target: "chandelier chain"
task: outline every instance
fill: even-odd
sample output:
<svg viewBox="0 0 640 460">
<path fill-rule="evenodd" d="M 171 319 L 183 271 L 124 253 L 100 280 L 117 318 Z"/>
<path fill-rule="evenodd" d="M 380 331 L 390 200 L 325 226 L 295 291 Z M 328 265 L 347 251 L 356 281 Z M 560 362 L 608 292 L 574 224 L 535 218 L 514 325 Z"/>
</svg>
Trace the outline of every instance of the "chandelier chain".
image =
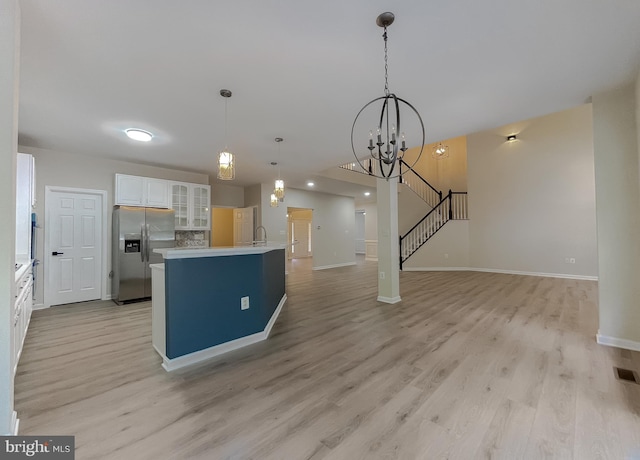
<svg viewBox="0 0 640 460">
<path fill-rule="evenodd" d="M 390 93 L 388 83 L 388 59 L 387 38 L 387 28 L 385 25 L 383 34 L 384 42 L 384 51 L 385 73 L 385 95 L 389 95 Z"/>
</svg>

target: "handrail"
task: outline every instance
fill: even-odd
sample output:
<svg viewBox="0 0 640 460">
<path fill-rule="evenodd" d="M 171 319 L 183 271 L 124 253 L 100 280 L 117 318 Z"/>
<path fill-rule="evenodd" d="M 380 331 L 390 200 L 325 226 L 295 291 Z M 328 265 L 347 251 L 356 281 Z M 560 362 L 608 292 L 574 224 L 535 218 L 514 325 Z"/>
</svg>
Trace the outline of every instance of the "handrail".
<svg viewBox="0 0 640 460">
<path fill-rule="evenodd" d="M 436 193 L 440 196 L 440 200 L 442 200 L 442 191 L 439 191 L 435 188 L 425 179 L 416 171 L 412 168 L 402 159 L 399 160 L 401 166 L 404 165 L 411 171 L 423 182 L 429 187 Z M 400 171 L 402 171 L 402 168 L 400 168 Z"/>
<path fill-rule="evenodd" d="M 447 196 L 446 196 L 430 211 L 404 235 L 400 237 L 401 240 L 405 239 L 408 235 L 427 219 L 428 219 L 431 214 L 438 210 L 438 209 L 443 203 L 449 199 L 450 195 L 449 193 Z"/>
</svg>

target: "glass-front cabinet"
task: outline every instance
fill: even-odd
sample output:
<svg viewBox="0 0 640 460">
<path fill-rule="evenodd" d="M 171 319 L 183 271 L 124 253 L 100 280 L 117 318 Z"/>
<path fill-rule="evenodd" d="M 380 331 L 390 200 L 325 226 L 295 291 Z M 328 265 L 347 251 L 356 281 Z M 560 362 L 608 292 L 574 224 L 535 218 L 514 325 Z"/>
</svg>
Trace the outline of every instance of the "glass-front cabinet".
<svg viewBox="0 0 640 460">
<path fill-rule="evenodd" d="M 193 229 L 210 230 L 210 186 L 192 185 L 191 190 L 191 200 L 193 212 L 191 225 Z"/>
<path fill-rule="evenodd" d="M 170 184 L 170 196 L 171 200 L 170 207 L 175 211 L 175 230 L 210 230 L 210 185 L 205 185 L 171 181 Z"/>
</svg>

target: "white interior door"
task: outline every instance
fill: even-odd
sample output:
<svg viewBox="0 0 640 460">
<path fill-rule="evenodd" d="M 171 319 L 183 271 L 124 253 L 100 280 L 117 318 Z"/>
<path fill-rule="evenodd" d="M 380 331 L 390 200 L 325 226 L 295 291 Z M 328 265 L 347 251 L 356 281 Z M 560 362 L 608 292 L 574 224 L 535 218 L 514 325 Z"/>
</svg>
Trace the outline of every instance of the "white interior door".
<svg viewBox="0 0 640 460">
<path fill-rule="evenodd" d="M 102 297 L 102 272 L 103 218 L 103 198 L 101 194 L 61 191 L 50 191 L 47 195 L 45 214 L 46 249 L 45 258 L 45 304 L 56 305 L 98 299 Z"/>
<path fill-rule="evenodd" d="M 292 251 L 292 258 L 312 257 L 311 242 L 311 221 L 304 219 L 297 219 L 292 221 L 292 234 L 293 238 Z"/>
<path fill-rule="evenodd" d="M 247 208 L 238 208 L 234 209 L 234 246 L 252 245 L 253 239 L 253 210 L 252 206 Z"/>
</svg>

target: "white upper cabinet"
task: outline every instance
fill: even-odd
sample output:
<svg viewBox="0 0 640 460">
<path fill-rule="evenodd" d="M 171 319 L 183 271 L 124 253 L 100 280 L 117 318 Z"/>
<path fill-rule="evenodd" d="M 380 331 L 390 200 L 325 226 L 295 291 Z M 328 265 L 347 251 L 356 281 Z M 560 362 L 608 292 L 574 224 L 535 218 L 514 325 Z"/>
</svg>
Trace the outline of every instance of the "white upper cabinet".
<svg viewBox="0 0 640 460">
<path fill-rule="evenodd" d="M 175 212 L 175 230 L 210 230 L 211 226 L 210 215 L 211 217 L 210 204 L 210 186 L 198 184 L 170 181 L 170 206 Z"/>
<path fill-rule="evenodd" d="M 31 221 L 32 207 L 35 203 L 35 198 L 34 189 L 35 185 L 34 160 L 32 155 L 28 154 L 18 153 L 16 163 L 16 260 L 17 263 L 28 263 L 31 259 Z"/>
<path fill-rule="evenodd" d="M 115 174 L 115 205 L 141 206 L 163 208 L 169 208 L 169 181 L 161 179 L 149 178 L 145 177 L 120 174 Z"/>
</svg>

